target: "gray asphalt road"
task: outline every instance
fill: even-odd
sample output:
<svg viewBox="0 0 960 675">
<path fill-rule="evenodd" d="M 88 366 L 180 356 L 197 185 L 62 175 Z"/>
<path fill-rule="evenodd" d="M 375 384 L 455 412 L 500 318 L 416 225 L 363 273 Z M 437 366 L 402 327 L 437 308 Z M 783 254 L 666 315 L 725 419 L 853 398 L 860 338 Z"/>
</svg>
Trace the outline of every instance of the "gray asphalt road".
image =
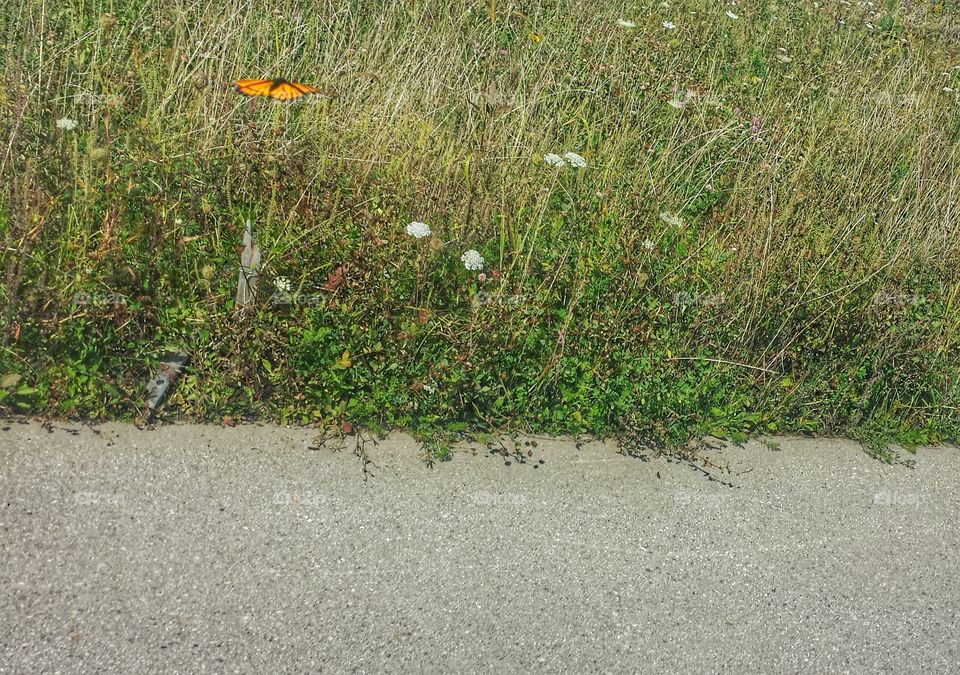
<svg viewBox="0 0 960 675">
<path fill-rule="evenodd" d="M 960 599 L 959 453 L 954 449 L 921 449 L 914 468 L 879 464 L 845 441 L 782 441 L 778 452 L 758 443 L 711 450 L 716 482 L 686 464 L 621 457 L 610 445 L 537 440 L 537 447 L 520 443 L 525 462 L 490 454 L 482 443 L 467 444 L 448 462 L 425 468 L 414 442 L 400 435 L 369 449 L 368 476 L 352 451 L 308 450 L 314 432 L 287 428 L 168 426 L 147 432 L 120 425 L 55 424 L 53 429 L 7 421 L 0 435 L 0 672 L 286 672 L 291 671 L 510 672 L 519 671 L 770 672 L 955 671 L 960 660 L 957 613 Z"/>
</svg>

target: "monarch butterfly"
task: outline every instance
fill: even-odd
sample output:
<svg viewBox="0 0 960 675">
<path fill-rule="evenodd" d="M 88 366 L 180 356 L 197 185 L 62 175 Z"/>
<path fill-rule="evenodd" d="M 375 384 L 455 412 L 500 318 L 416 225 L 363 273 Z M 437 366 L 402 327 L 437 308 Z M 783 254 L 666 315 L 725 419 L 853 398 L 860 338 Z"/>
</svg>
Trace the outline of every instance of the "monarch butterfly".
<svg viewBox="0 0 960 675">
<path fill-rule="evenodd" d="M 281 101 L 290 101 L 298 99 L 305 95 L 320 93 L 319 89 L 306 84 L 289 82 L 283 79 L 245 79 L 230 83 L 238 92 L 246 96 L 261 96 Z"/>
</svg>

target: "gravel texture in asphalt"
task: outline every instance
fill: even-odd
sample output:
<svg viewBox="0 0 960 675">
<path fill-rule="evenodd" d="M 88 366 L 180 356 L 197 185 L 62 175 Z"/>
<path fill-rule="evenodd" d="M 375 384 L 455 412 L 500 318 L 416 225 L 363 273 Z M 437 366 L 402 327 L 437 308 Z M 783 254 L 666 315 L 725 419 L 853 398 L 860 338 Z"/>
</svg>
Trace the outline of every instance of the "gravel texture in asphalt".
<svg viewBox="0 0 960 675">
<path fill-rule="evenodd" d="M 709 465 L 618 455 L 615 444 L 522 437 L 491 448 L 482 441 L 457 445 L 451 461 L 425 465 L 416 442 L 400 433 L 365 445 L 366 463 L 357 456 L 353 437 L 342 450 L 314 446 L 315 430 L 249 425 L 225 428 L 180 423 L 147 431 L 120 424 L 41 423 L 0 421 L 0 672 L 286 672 L 290 671 L 491 672 L 561 671 L 726 672 L 955 671 L 959 664 L 958 609 L 960 605 L 960 455 L 955 448 L 919 449 L 914 467 L 881 464 L 847 441 L 777 438 L 777 451 L 757 441 L 708 449 Z"/>
</svg>

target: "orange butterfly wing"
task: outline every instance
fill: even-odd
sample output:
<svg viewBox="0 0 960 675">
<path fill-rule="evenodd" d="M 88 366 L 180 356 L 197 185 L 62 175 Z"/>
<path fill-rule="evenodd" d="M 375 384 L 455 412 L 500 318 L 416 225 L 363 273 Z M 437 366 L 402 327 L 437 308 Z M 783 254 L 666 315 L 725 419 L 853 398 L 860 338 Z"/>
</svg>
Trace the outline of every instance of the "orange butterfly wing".
<svg viewBox="0 0 960 675">
<path fill-rule="evenodd" d="M 315 94 L 321 91 L 315 87 L 300 83 L 293 83 L 280 79 L 275 80 L 261 79 L 247 79 L 234 82 L 232 86 L 240 93 L 247 96 L 262 96 L 281 101 L 291 101 L 308 94 Z"/>
<path fill-rule="evenodd" d="M 246 96 L 265 96 L 269 90 L 269 86 L 272 84 L 272 80 L 259 79 L 244 79 L 231 83 L 236 91 Z"/>
<path fill-rule="evenodd" d="M 274 84 L 269 95 L 278 100 L 293 100 L 305 95 L 319 93 L 319 89 L 311 86 L 300 83 L 292 83 L 283 81 Z"/>
</svg>

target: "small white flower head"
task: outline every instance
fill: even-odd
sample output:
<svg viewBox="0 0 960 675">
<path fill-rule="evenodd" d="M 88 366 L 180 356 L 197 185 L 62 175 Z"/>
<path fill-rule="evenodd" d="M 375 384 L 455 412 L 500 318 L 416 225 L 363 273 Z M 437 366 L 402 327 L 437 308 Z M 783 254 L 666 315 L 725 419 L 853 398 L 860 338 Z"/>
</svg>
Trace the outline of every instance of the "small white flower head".
<svg viewBox="0 0 960 675">
<path fill-rule="evenodd" d="M 673 30 L 677 27 L 676 26 L 673 22 L 669 21 L 664 21 L 662 24 L 663 28 L 669 30 Z"/>
<path fill-rule="evenodd" d="M 406 230 L 407 234 L 417 239 L 420 239 L 431 235 L 433 230 L 425 223 L 415 221 L 407 225 Z"/>
<path fill-rule="evenodd" d="M 733 20 L 735 20 L 739 19 L 739 16 L 733 12 L 729 10 L 728 9 L 725 13 L 727 17 Z"/>
<path fill-rule="evenodd" d="M 674 227 L 682 227 L 684 222 L 682 218 L 677 215 L 667 212 L 663 212 L 659 214 L 660 219 L 666 223 Z"/>
<path fill-rule="evenodd" d="M 690 90 L 685 90 L 681 92 L 676 90 L 674 98 L 668 101 L 668 105 L 677 109 L 682 110 L 698 96 L 697 92 Z"/>
<path fill-rule="evenodd" d="M 556 154 L 552 153 L 548 153 L 543 156 L 545 162 L 550 165 L 556 167 L 565 167 L 566 163 L 563 158 Z"/>
<path fill-rule="evenodd" d="M 620 18 L 615 23 L 620 27 L 626 29 L 632 29 L 636 28 L 636 23 L 632 21 Z"/>
<path fill-rule="evenodd" d="M 643 241 L 643 246 L 648 252 L 653 250 L 654 248 L 654 243 L 648 238 Z"/>
<path fill-rule="evenodd" d="M 289 293 L 292 288 L 292 282 L 288 278 L 284 277 L 278 277 L 274 280 L 274 284 L 277 290 L 284 293 Z"/>
<path fill-rule="evenodd" d="M 478 251 L 471 249 L 462 254 L 461 259 L 467 271 L 481 271 L 484 267 L 484 260 Z"/>
<path fill-rule="evenodd" d="M 56 121 L 56 128 L 68 131 L 73 130 L 77 125 L 76 121 L 67 117 L 62 117 Z"/>
<path fill-rule="evenodd" d="M 587 165 L 585 158 L 578 154 L 573 152 L 567 152 L 562 157 L 556 154 L 552 153 L 544 155 L 545 162 L 552 166 L 559 168 L 571 167 L 574 168 L 585 168 Z"/>
</svg>

